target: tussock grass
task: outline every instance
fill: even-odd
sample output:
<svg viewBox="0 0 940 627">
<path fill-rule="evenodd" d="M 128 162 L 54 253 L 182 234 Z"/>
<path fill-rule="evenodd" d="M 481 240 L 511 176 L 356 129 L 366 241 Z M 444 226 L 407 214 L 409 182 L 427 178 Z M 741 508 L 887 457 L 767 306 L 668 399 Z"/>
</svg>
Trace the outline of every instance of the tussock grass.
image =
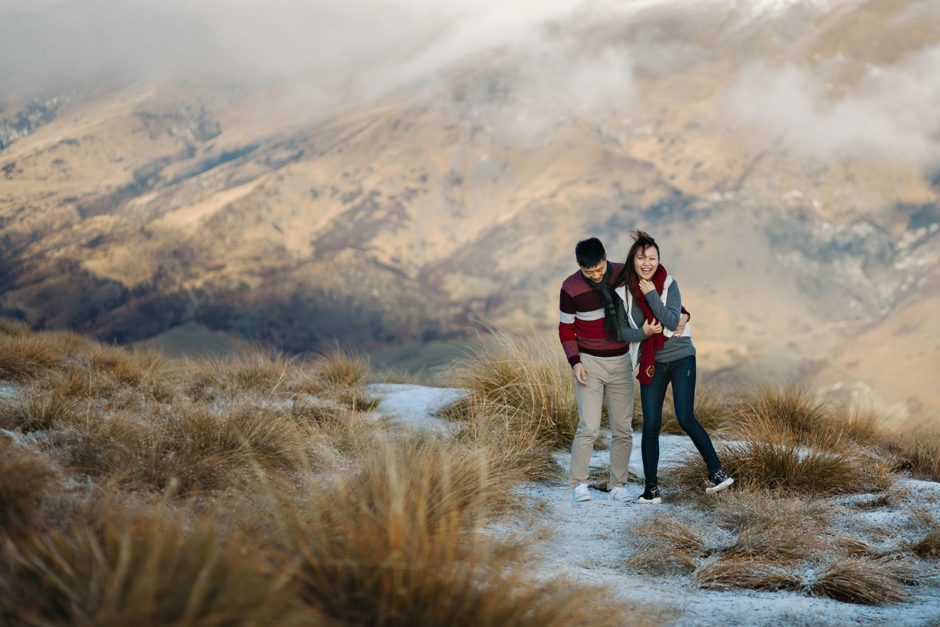
<svg viewBox="0 0 940 627">
<path fill-rule="evenodd" d="M 471 447 L 455 447 L 439 437 L 405 441 L 399 446 L 376 446 L 357 475 L 335 477 L 329 488 L 315 493 L 308 511 L 291 510 L 304 599 L 327 618 L 348 624 L 410 625 L 487 624 L 552 625 L 622 624 L 626 612 L 637 609 L 626 602 L 611 601 L 609 591 L 558 580 L 537 583 L 528 578 L 529 565 L 521 544 L 496 541 L 480 531 L 488 517 L 513 505 L 502 496 L 514 481 L 510 475 L 495 475 L 485 451 Z M 600 607 L 582 602 L 593 595 L 601 595 L 608 601 Z M 636 621 L 655 619 L 655 611 L 638 612 Z"/>
<path fill-rule="evenodd" d="M 802 589 L 802 580 L 796 575 L 783 568 L 760 560 L 722 557 L 705 564 L 694 573 L 694 583 L 701 588 L 722 590 L 741 589 L 759 590 L 763 591 L 798 590 Z"/>
<path fill-rule="evenodd" d="M 239 393 L 252 392 L 272 393 L 286 385 L 295 371 L 296 365 L 293 359 L 279 352 L 259 349 L 232 356 L 185 360 L 180 376 L 184 379 L 186 393 L 195 400 L 212 400 L 219 392 L 226 392 L 228 396 Z"/>
<path fill-rule="evenodd" d="M 888 460 L 894 465 L 893 470 L 904 470 L 933 481 L 940 481 L 940 429 L 931 422 L 903 425 L 900 431 L 891 431 L 885 425 L 887 420 L 871 408 L 833 406 L 815 399 L 807 389 L 795 387 L 764 387 L 755 393 L 739 397 L 733 419 L 722 428 L 722 435 L 731 438 L 809 445 L 855 456 L 862 449 L 874 458 Z"/>
<path fill-rule="evenodd" d="M 9 436 L 0 436 L 0 533 L 16 535 L 37 525 L 45 495 L 56 488 L 56 483 L 62 475 L 54 462 L 36 448 L 19 445 Z"/>
<path fill-rule="evenodd" d="M 716 446 L 718 454 L 726 471 L 735 478 L 735 490 L 774 490 L 783 494 L 832 495 L 858 492 L 879 491 L 887 487 L 891 468 L 889 464 L 859 453 L 836 449 L 816 443 L 803 445 L 779 439 L 775 441 L 753 440 Z M 703 490 L 707 480 L 707 473 L 699 455 L 689 455 L 667 474 L 686 496 Z"/>
<path fill-rule="evenodd" d="M 144 421 L 121 415 L 106 417 L 90 414 L 75 428 L 57 434 L 57 446 L 62 450 L 68 466 L 93 476 L 115 478 L 123 485 L 159 491 L 172 487 L 182 495 L 222 490 L 234 485 L 241 485 L 255 472 L 273 469 L 288 469 L 305 459 L 310 446 L 307 433 L 289 413 L 252 407 L 242 407 L 227 411 L 214 411 L 205 407 L 182 404 L 159 410 Z"/>
<path fill-rule="evenodd" d="M 817 578 L 809 586 L 809 590 L 813 595 L 831 598 L 843 602 L 868 605 L 882 605 L 903 600 L 908 597 L 903 587 L 902 577 L 888 565 L 879 561 L 853 558 L 848 558 L 831 563 L 825 567 Z"/>
<path fill-rule="evenodd" d="M 940 482 L 940 428 L 936 425 L 929 422 L 911 427 L 909 431 L 898 433 L 892 433 L 882 436 L 882 445 L 885 450 L 898 458 L 897 469 L 909 471 L 915 476 L 932 481 Z"/>
<path fill-rule="evenodd" d="M 497 404 L 514 408 L 529 422 L 534 425 L 541 441 L 554 447 L 569 446 L 577 427 L 578 417 L 571 370 L 555 338 L 516 336 L 504 331 L 498 331 L 487 338 L 485 342 L 456 365 L 453 377 L 454 385 L 471 390 L 471 394 L 457 404 L 471 403 L 473 397 L 483 397 Z"/>
<path fill-rule="evenodd" d="M 743 445 L 729 445 L 722 454 L 726 464 L 745 486 L 818 495 L 831 495 L 858 492 L 877 492 L 886 488 L 889 482 L 890 466 L 866 455 L 823 445 L 807 446 L 768 442 L 753 442 Z"/>
<path fill-rule="evenodd" d="M 39 388 L 29 388 L 20 398 L 0 399 L 0 427 L 8 429 L 17 429 L 25 433 L 30 432 L 48 430 L 55 427 L 62 427 L 76 422 L 81 412 L 78 406 L 68 398 L 58 394 L 54 391 L 46 391 Z"/>
<path fill-rule="evenodd" d="M 34 378 L 49 369 L 61 364 L 62 360 L 62 353 L 43 336 L 39 335 L 15 335 L 0 336 L 0 379 L 4 379 L 17 382 L 23 382 Z"/>
<path fill-rule="evenodd" d="M 678 520 L 667 515 L 658 513 L 647 518 L 632 530 L 632 536 L 635 547 L 626 565 L 631 568 L 650 575 L 666 576 L 692 573 L 696 568 L 698 558 L 706 554 L 707 550 L 702 531 L 695 522 L 685 519 Z"/>
<path fill-rule="evenodd" d="M 32 333 L 30 326 L 24 321 L 6 317 L 0 317 L 0 336 L 7 336 L 20 337 L 28 335 Z"/>
<path fill-rule="evenodd" d="M 793 501 L 788 501 L 791 507 L 779 508 L 771 506 L 761 511 L 752 510 L 749 516 L 742 517 L 738 525 L 736 542 L 725 553 L 725 558 L 739 561 L 784 563 L 791 564 L 814 557 L 826 546 L 821 537 L 822 530 L 814 519 L 799 514 L 792 506 Z M 773 516 L 774 511 L 780 512 L 780 516 Z"/>
<path fill-rule="evenodd" d="M 67 624 L 81 625 L 182 624 L 215 625 L 238 624 L 279 624 L 297 617 L 297 604 L 290 593 L 288 577 L 273 572 L 265 555 L 235 538 L 221 539 L 214 523 L 200 519 L 186 526 L 156 507 L 143 516 L 129 518 L 110 511 L 113 520 L 100 519 L 95 525 L 81 522 L 63 531 L 38 532 L 18 541 L 4 540 L 0 569 L 0 607 L 11 623 L 30 625 Z"/>
<path fill-rule="evenodd" d="M 928 529 L 926 535 L 916 542 L 910 544 L 906 549 L 913 554 L 922 559 L 940 559 L 940 526 L 934 519 L 924 512 L 921 516 Z"/>
<path fill-rule="evenodd" d="M 727 435 L 733 437 L 765 439 L 760 436 L 769 435 L 775 441 L 785 436 L 792 441 L 803 441 L 830 434 L 832 427 L 831 412 L 829 406 L 815 399 L 806 388 L 796 387 L 774 387 L 764 386 L 754 393 L 739 397 L 733 421 L 727 423 Z"/>
<path fill-rule="evenodd" d="M 568 444 L 578 421 L 570 370 L 554 338 L 540 342 L 501 333 L 462 364 L 458 384 L 472 383 L 469 398 L 447 410 L 456 423 L 448 433 L 431 435 L 393 426 L 366 414 L 376 404 L 362 387 L 371 375 L 365 360 L 340 350 L 310 363 L 262 350 L 235 358 L 183 362 L 102 345 L 68 333 L 35 333 L 14 325 L 9 333 L 0 326 L 0 346 L 10 347 L 12 393 L 0 401 L 0 426 L 37 435 L 8 435 L 0 444 L 0 623 L 22 624 L 547 624 L 653 624 L 671 619 L 659 610 L 616 600 L 611 591 L 561 579 L 534 579 L 537 557 L 528 547 L 536 537 L 518 517 L 533 515 L 513 488 L 519 481 L 554 479 L 559 471 L 549 451 Z M 918 570 L 907 559 L 936 559 L 936 525 L 927 519 L 898 550 L 880 555 L 861 540 L 832 530 L 831 505 L 807 497 L 876 486 L 887 441 L 874 415 L 829 414 L 830 429 L 812 428 L 818 407 L 808 400 L 776 400 L 791 411 L 788 418 L 744 420 L 759 448 L 720 453 L 742 490 L 694 501 L 706 515 L 682 520 L 655 517 L 639 532 L 629 566 L 650 574 L 689 574 L 704 587 L 811 590 L 820 595 L 846 594 L 849 567 L 872 565 L 897 591 L 919 582 Z M 698 416 L 711 429 L 755 404 L 728 396 L 701 394 Z M 678 483 L 700 494 L 705 471 L 697 456 Z M 835 457 L 868 464 L 854 475 L 823 465 Z M 492 532 L 510 514 L 517 535 Z M 24 440 L 39 441 L 43 452 L 4 444 Z M 913 455 L 906 450 L 889 455 L 896 468 Z M 796 480 L 800 473 L 822 477 L 805 485 Z M 811 585 L 799 580 L 813 571 L 821 574 Z"/>
<path fill-rule="evenodd" d="M 535 481 L 559 478 L 561 471 L 550 455 L 551 451 L 539 438 L 539 434 L 528 421 L 526 415 L 517 408 L 499 404 L 484 397 L 473 397 L 466 402 L 451 408 L 451 418 L 462 422 L 454 437 L 457 441 L 466 442 L 485 448 L 492 464 L 498 468 L 511 468 L 526 480 Z M 460 416 L 453 415 L 458 411 L 465 412 Z"/>
<path fill-rule="evenodd" d="M 367 358 L 343 348 L 337 347 L 330 352 L 324 355 L 315 363 L 314 370 L 325 383 L 332 386 L 345 387 L 356 387 L 364 384 L 371 373 L 371 366 Z"/>
</svg>

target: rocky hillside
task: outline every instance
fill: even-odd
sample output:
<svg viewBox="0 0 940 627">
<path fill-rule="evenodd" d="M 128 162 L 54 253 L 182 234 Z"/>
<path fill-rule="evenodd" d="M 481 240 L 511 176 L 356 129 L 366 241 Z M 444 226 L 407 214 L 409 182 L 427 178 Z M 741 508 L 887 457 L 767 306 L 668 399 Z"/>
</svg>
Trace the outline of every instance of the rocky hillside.
<svg viewBox="0 0 940 627">
<path fill-rule="evenodd" d="M 808 378 L 839 393 L 874 394 L 907 410 L 937 412 L 940 396 L 930 381 L 940 362 L 940 338 L 930 320 L 940 293 L 940 141 L 940 84 L 933 69 L 940 60 L 940 9 L 926 2 L 758 3 L 759 11 L 732 3 L 648 2 L 617 10 L 582 8 L 537 24 L 519 45 L 493 45 L 420 71 L 427 58 L 445 57 L 440 40 L 406 62 L 406 78 L 335 105 L 311 105 L 275 81 L 123 79 L 0 101 L 0 313 L 24 318 L 37 328 L 68 327 L 119 343 L 147 339 L 191 323 L 303 352 L 337 340 L 367 348 L 469 336 L 479 321 L 521 328 L 551 328 L 557 321 L 557 284 L 574 268 L 573 245 L 588 234 L 603 237 L 614 260 L 625 254 L 631 228 L 647 229 L 662 242 L 664 264 L 678 279 L 692 315 L 703 368 L 737 376 Z"/>
</svg>

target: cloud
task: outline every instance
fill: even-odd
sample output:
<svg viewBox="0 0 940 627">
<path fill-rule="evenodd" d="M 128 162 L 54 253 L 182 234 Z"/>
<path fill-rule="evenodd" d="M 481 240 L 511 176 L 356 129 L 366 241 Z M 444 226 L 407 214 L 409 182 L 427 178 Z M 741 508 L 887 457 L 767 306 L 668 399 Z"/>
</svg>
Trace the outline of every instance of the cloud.
<svg viewBox="0 0 940 627">
<path fill-rule="evenodd" d="M 929 167 L 940 163 L 940 119 L 935 115 L 940 102 L 940 45 L 931 49 L 914 53 L 891 65 L 879 66 L 870 65 L 860 79 L 835 95 L 830 95 L 833 85 L 825 71 L 791 65 L 776 67 L 765 61 L 753 63 L 744 69 L 739 80 L 729 91 L 727 100 L 732 113 L 741 121 L 778 140 L 788 150 L 826 161 L 849 159 L 888 160 Z"/>
<path fill-rule="evenodd" d="M 869 66 L 861 79 L 833 96 L 831 68 L 802 66 L 788 33 L 799 32 L 801 41 L 812 41 L 818 12 L 836 6 L 842 20 L 855 0 L 348 0 L 0 0 L 0 100 L 18 92 L 28 97 L 47 95 L 72 85 L 84 87 L 112 76 L 142 79 L 223 77 L 247 84 L 277 84 L 285 100 L 325 107 L 348 106 L 402 92 L 456 114 L 536 135 L 573 116 L 603 117 L 641 105 L 638 84 L 649 77 L 715 80 L 712 104 L 718 117 L 730 115 L 798 152 L 829 161 L 866 153 L 923 163 L 936 162 L 938 122 L 934 113 L 940 100 L 940 48 L 921 52 L 892 65 Z M 737 75 L 724 97 L 720 87 Z M 778 25 L 761 30 L 767 20 L 778 20 Z M 654 102 L 654 107 L 674 106 L 673 102 Z M 764 56 L 745 63 L 757 51 Z"/>
</svg>

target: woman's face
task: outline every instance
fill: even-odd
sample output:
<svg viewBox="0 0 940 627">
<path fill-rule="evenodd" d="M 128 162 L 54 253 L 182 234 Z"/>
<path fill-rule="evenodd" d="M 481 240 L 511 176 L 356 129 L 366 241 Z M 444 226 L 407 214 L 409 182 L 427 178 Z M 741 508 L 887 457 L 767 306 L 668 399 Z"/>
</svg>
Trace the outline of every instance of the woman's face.
<svg viewBox="0 0 940 627">
<path fill-rule="evenodd" d="M 657 250 L 654 246 L 648 246 L 643 249 L 638 250 L 634 258 L 634 267 L 636 272 L 640 279 L 644 279 L 651 280 L 659 265 L 659 258 Z"/>
</svg>

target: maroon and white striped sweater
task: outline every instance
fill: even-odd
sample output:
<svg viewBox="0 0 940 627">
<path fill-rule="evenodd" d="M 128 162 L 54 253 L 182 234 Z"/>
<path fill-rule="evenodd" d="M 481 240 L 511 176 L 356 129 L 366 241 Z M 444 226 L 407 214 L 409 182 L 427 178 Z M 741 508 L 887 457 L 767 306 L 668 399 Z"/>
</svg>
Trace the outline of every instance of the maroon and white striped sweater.
<svg viewBox="0 0 940 627">
<path fill-rule="evenodd" d="M 573 366 L 580 362 L 580 352 L 600 357 L 614 357 L 627 354 L 630 343 L 607 339 L 604 326 L 604 308 L 601 296 L 590 287 L 579 270 L 565 279 L 562 285 L 560 295 L 560 311 L 559 336 L 569 363 Z M 612 266 L 610 282 L 613 287 L 623 265 L 622 263 L 607 262 Z"/>
</svg>

